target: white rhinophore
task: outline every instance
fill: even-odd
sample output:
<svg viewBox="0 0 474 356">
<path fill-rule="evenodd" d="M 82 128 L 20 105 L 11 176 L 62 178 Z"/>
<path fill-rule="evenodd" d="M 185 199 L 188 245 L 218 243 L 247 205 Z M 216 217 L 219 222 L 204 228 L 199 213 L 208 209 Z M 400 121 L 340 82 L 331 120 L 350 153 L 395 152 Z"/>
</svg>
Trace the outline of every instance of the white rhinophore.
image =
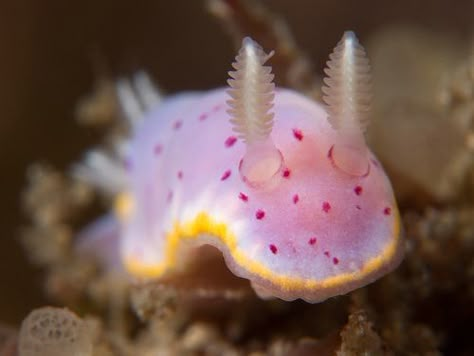
<svg viewBox="0 0 474 356">
<path fill-rule="evenodd" d="M 323 79 L 325 84 L 322 89 L 324 94 L 323 99 L 327 103 L 328 119 L 331 125 L 338 133 L 338 143 L 334 145 L 333 158 L 337 166 L 349 174 L 360 176 L 366 173 L 368 168 L 368 149 L 366 145 L 364 134 L 369 124 L 369 115 L 371 98 L 370 67 L 368 58 L 364 49 L 360 44 L 352 31 L 346 31 L 338 44 L 330 55 L 325 70 L 327 77 Z"/>
<path fill-rule="evenodd" d="M 281 154 L 273 142 L 271 135 L 274 114 L 271 110 L 273 106 L 274 92 L 275 86 L 273 82 L 274 76 L 271 72 L 271 67 L 263 65 L 274 53 L 266 54 L 260 46 L 250 38 L 243 38 L 242 46 L 232 65 L 235 70 L 228 73 L 231 78 L 227 81 L 230 87 L 228 93 L 232 99 L 226 101 L 231 108 L 227 111 L 231 116 L 230 122 L 233 126 L 233 129 L 246 144 L 246 151 L 240 166 L 240 172 L 245 181 L 255 187 L 267 183 L 281 170 L 283 159 Z"/>
</svg>

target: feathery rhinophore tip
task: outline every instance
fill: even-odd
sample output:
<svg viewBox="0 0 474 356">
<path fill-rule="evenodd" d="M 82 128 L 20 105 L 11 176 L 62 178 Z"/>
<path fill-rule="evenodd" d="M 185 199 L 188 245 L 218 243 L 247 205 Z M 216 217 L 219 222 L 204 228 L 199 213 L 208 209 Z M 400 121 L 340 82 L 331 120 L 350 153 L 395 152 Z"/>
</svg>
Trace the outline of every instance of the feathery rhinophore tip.
<svg viewBox="0 0 474 356">
<path fill-rule="evenodd" d="M 324 94 L 323 99 L 327 103 L 328 119 L 334 129 L 353 134 L 364 133 L 369 123 L 369 113 L 371 97 L 370 72 L 369 62 L 364 49 L 359 43 L 355 35 L 352 31 L 346 31 L 338 44 L 330 55 L 325 70 L 327 77 L 323 79 L 325 84 L 322 89 Z"/>
<path fill-rule="evenodd" d="M 231 98 L 227 103 L 231 108 L 227 111 L 232 117 L 230 121 L 234 130 L 243 141 L 250 144 L 265 141 L 270 135 L 272 129 L 274 113 L 269 112 L 273 106 L 274 92 L 274 85 L 273 80 L 274 76 L 271 72 L 271 67 L 263 65 L 273 54 L 273 52 L 266 54 L 260 46 L 260 45 L 248 37 L 243 39 L 242 46 L 232 65 L 235 70 L 229 72 L 230 79 L 228 81 L 230 88 L 228 92 Z"/>
</svg>

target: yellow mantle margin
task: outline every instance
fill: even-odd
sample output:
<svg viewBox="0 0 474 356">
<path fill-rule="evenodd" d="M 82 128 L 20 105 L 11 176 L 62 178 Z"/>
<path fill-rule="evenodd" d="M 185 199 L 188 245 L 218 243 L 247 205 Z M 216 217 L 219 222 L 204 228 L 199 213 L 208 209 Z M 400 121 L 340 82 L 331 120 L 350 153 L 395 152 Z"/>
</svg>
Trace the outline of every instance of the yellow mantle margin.
<svg viewBox="0 0 474 356">
<path fill-rule="evenodd" d="M 302 290 L 329 288 L 358 280 L 378 269 L 395 255 L 400 237 L 400 217 L 397 209 L 393 209 L 395 216 L 393 239 L 390 245 L 386 247 L 382 253 L 368 261 L 360 271 L 338 275 L 322 280 L 306 279 L 285 275 L 277 274 L 259 262 L 248 258 L 242 250 L 237 247 L 237 238 L 225 223 L 217 222 L 205 212 L 199 213 L 194 220 L 183 224 L 176 222 L 173 230 L 166 236 L 167 240 L 165 259 L 162 263 L 155 265 L 146 265 L 134 258 L 129 258 L 124 261 L 127 271 L 138 278 L 157 278 L 176 264 L 177 254 L 180 241 L 197 239 L 200 234 L 211 234 L 225 244 L 235 262 L 249 272 L 278 286 L 284 290 Z"/>
</svg>

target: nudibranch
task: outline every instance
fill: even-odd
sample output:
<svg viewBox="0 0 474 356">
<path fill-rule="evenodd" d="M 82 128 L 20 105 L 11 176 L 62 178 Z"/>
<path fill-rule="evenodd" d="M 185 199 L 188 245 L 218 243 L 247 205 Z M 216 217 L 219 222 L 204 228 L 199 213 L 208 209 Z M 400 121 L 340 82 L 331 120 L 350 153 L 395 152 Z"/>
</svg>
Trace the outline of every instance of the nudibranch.
<svg viewBox="0 0 474 356">
<path fill-rule="evenodd" d="M 254 40 L 245 37 L 230 73 L 229 87 L 202 93 L 184 93 L 161 100 L 149 81 L 141 77 L 135 93 L 127 82 L 120 83 L 118 89 L 126 112 L 133 118 L 131 139 L 121 148 L 126 162 L 123 172 L 107 158 L 91 155 L 78 172 L 92 180 L 101 181 L 92 171 L 108 165 L 112 176 L 108 187 L 117 193 L 116 216 L 120 238 L 120 256 L 125 270 L 134 277 L 146 279 L 161 278 L 181 266 L 186 258 L 185 250 L 209 244 L 221 251 L 228 267 L 235 275 L 249 280 L 260 297 L 275 297 L 289 301 L 300 298 L 309 302 L 319 302 L 369 284 L 393 269 L 400 263 L 403 254 L 399 214 L 390 183 L 381 165 L 367 146 L 364 133 L 369 123 L 370 85 L 368 58 L 353 32 L 346 32 L 330 56 L 323 87 L 325 106 L 291 90 L 275 87 L 271 67 L 264 64 L 271 57 Z"/>
</svg>

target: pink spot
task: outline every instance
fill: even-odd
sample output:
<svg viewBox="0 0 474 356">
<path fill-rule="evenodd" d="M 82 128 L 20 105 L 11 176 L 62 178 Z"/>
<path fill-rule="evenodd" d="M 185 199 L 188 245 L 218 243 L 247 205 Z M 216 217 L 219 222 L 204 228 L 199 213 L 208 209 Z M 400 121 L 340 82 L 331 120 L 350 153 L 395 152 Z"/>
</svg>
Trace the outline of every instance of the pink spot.
<svg viewBox="0 0 474 356">
<path fill-rule="evenodd" d="M 130 172 L 132 170 L 133 166 L 132 162 L 130 158 L 126 158 L 123 162 L 123 165 L 126 171 Z"/>
<path fill-rule="evenodd" d="M 374 166 L 379 167 L 379 164 L 375 159 L 371 158 L 370 160 Z"/>
<path fill-rule="evenodd" d="M 287 168 L 285 168 L 283 172 L 283 177 L 285 178 L 289 178 L 291 173 L 291 171 Z"/>
<path fill-rule="evenodd" d="M 333 154 L 334 145 L 332 145 L 328 152 L 327 157 L 332 161 L 330 162 L 334 163 L 332 158 Z"/>
<path fill-rule="evenodd" d="M 356 209 L 361 210 L 361 209 L 360 205 L 356 205 Z"/>
<path fill-rule="evenodd" d="M 339 259 L 335 257 L 334 256 L 333 260 L 332 260 L 334 265 L 337 265 L 339 263 Z"/>
<path fill-rule="evenodd" d="M 362 194 L 363 188 L 360 186 L 356 186 L 354 189 L 355 194 L 359 196 Z"/>
<path fill-rule="evenodd" d="M 303 137 L 303 135 L 302 131 L 296 128 L 292 129 L 294 137 L 299 141 L 302 141 Z"/>
<path fill-rule="evenodd" d="M 383 211 L 384 215 L 388 215 L 387 216 L 391 214 L 391 208 L 389 207 L 385 207 Z"/>
<path fill-rule="evenodd" d="M 235 136 L 229 136 L 225 141 L 225 146 L 229 148 L 230 147 L 231 147 L 236 143 L 237 139 Z"/>
<path fill-rule="evenodd" d="M 173 191 L 170 190 L 168 193 L 167 197 L 166 199 L 168 203 L 170 203 L 173 197 Z"/>
<path fill-rule="evenodd" d="M 274 254 L 277 254 L 278 250 L 276 246 L 274 244 L 270 244 L 269 247 L 270 251 Z"/>
<path fill-rule="evenodd" d="M 231 174 L 231 170 L 226 170 L 222 175 L 220 179 L 222 180 L 220 181 L 223 181 L 229 178 Z"/>
<path fill-rule="evenodd" d="M 180 120 L 176 120 L 178 121 L 175 121 L 173 125 L 173 129 L 176 130 L 180 129 L 182 126 L 182 121 Z"/>
<path fill-rule="evenodd" d="M 209 116 L 205 113 L 202 113 L 199 117 L 198 119 L 201 121 L 203 121 L 207 119 L 208 117 Z"/>
<path fill-rule="evenodd" d="M 325 256 L 330 257 L 330 255 L 329 251 L 325 251 L 324 254 Z"/>
<path fill-rule="evenodd" d="M 245 202 L 249 201 L 248 200 L 248 196 L 245 194 L 241 192 L 239 194 L 239 199 L 240 199 Z"/>
<path fill-rule="evenodd" d="M 163 150 L 163 146 L 160 144 L 156 144 L 154 147 L 154 153 L 155 155 L 159 155 L 161 154 Z"/>
<path fill-rule="evenodd" d="M 308 242 L 309 245 L 315 245 L 317 241 L 317 238 L 315 237 L 313 237 L 309 239 Z"/>
<path fill-rule="evenodd" d="M 178 179 L 182 180 L 181 179 L 183 178 L 183 172 L 182 171 L 178 171 L 177 175 Z"/>
<path fill-rule="evenodd" d="M 325 201 L 326 202 L 323 202 L 322 206 L 322 210 L 326 213 L 328 213 L 330 211 L 331 207 L 332 206 L 328 203 L 330 202 Z"/>
<path fill-rule="evenodd" d="M 294 198 L 292 199 L 294 204 L 297 204 L 299 200 L 299 196 L 300 195 L 296 194 L 292 197 Z"/>
<path fill-rule="evenodd" d="M 212 109 L 213 112 L 217 112 L 218 111 L 221 109 L 221 105 L 220 104 L 216 104 L 218 105 L 215 105 Z"/>
<path fill-rule="evenodd" d="M 258 209 L 255 214 L 256 219 L 261 220 L 264 218 L 265 214 L 265 212 L 263 210 L 259 209 Z"/>
</svg>

